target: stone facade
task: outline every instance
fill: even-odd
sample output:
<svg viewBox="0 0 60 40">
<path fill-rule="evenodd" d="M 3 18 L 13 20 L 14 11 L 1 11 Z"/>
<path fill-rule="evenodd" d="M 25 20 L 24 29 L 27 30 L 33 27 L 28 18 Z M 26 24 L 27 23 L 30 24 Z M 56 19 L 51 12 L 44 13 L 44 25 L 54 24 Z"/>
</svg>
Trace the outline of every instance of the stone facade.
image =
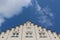
<svg viewBox="0 0 60 40">
<path fill-rule="evenodd" d="M 15 27 L 17 28 L 13 28 L 10 30 L 5 31 L 7 32 L 2 32 L 0 35 L 0 40 L 60 40 L 60 34 L 58 34 L 55 32 L 50 32 L 52 31 L 45 29 L 47 28 L 42 28 L 41 26 L 35 25 L 32 23 L 28 21 L 29 22 L 27 22 L 22 25 Z"/>
</svg>

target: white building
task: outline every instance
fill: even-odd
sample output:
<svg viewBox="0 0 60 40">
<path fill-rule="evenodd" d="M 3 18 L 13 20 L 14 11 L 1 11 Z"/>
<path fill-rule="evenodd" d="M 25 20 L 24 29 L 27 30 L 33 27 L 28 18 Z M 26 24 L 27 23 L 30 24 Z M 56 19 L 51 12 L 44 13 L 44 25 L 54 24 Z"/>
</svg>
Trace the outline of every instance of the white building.
<svg viewBox="0 0 60 40">
<path fill-rule="evenodd" d="M 7 30 L 6 32 L 2 32 L 0 35 L 0 40 L 60 40 L 60 34 L 56 35 L 58 34 L 54 32 L 49 31 L 51 30 L 46 30 L 46 28 L 42 28 L 41 26 L 35 25 L 32 23 L 28 21 L 29 22 L 24 23 L 24 25 L 17 26 L 16 28 L 12 28 L 11 30 Z"/>
</svg>

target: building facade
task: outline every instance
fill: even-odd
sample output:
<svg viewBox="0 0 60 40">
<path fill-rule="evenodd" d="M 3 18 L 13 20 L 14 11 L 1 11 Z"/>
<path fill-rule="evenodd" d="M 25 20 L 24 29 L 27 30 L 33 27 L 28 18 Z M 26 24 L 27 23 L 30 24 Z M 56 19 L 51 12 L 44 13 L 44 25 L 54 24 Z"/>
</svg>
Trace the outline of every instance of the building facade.
<svg viewBox="0 0 60 40">
<path fill-rule="evenodd" d="M 55 32 L 50 32 L 52 31 L 45 29 L 47 28 L 42 28 L 41 26 L 35 25 L 32 23 L 28 21 L 29 22 L 24 23 L 23 25 L 17 26 L 15 27 L 17 28 L 13 28 L 10 30 L 5 31 L 7 32 L 2 32 L 0 35 L 0 40 L 60 40 L 60 34 L 58 34 Z"/>
</svg>

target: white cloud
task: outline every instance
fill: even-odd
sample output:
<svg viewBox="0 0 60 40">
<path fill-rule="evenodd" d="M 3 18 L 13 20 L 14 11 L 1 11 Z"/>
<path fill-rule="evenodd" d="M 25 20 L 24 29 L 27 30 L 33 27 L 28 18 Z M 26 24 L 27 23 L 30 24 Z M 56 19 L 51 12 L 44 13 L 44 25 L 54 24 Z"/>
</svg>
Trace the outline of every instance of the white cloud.
<svg viewBox="0 0 60 40">
<path fill-rule="evenodd" d="M 0 27 L 2 23 L 4 23 L 5 19 L 4 18 L 8 18 L 8 19 L 16 15 L 18 15 L 20 12 L 22 12 L 23 9 L 23 7 L 28 7 L 29 5 L 31 5 L 31 0 L 0 0 Z M 35 7 L 37 12 L 39 12 L 37 14 L 39 13 L 39 15 L 42 15 L 38 17 L 40 23 L 45 24 L 45 26 L 50 26 L 54 24 L 52 22 L 51 19 L 48 16 L 50 16 L 52 19 L 54 15 L 53 15 L 53 13 L 50 11 L 50 8 L 47 7 L 43 8 L 38 3 L 37 1 L 35 1 L 36 3 Z M 47 15 L 49 15 L 47 16 Z"/>
<path fill-rule="evenodd" d="M 41 9 L 40 5 L 36 2 L 38 1 L 35 1 L 36 5 L 36 7 L 35 7 L 37 11 L 40 11 Z"/>
<path fill-rule="evenodd" d="M 14 15 L 18 15 L 20 11 L 21 13 L 23 9 L 23 7 L 28 7 L 30 5 L 31 1 L 32 0 L 0 0 L 0 18 L 1 16 L 0 21 L 0 26 L 1 24 L 2 23 L 6 20 L 3 18 L 10 18 L 14 16 Z"/>
<path fill-rule="evenodd" d="M 43 9 L 43 10 L 45 13 L 46 14 L 52 17 L 53 17 L 53 13 L 52 13 L 50 8 L 48 8 L 48 6 L 44 8 Z"/>
<path fill-rule="evenodd" d="M 47 27 L 48 26 L 53 26 L 53 24 L 52 20 L 54 17 L 53 12 L 52 14 L 50 7 L 49 9 L 47 5 L 45 8 L 42 8 L 37 2 L 37 0 L 36 3 L 36 9 L 37 13 L 35 14 L 41 15 L 37 17 L 38 21 L 43 25 Z"/>
</svg>

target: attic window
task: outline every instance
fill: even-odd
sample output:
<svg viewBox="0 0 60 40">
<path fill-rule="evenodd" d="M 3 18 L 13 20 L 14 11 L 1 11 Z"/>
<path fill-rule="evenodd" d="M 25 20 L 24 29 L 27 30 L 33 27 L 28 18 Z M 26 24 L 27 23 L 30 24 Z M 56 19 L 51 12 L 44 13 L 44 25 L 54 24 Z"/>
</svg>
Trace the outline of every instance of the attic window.
<svg viewBox="0 0 60 40">
<path fill-rule="evenodd" d="M 54 38 L 56 38 L 55 36 Z"/>
<path fill-rule="evenodd" d="M 40 38 L 47 38 L 47 37 L 44 32 L 40 32 L 39 34 Z"/>
<path fill-rule="evenodd" d="M 3 36 L 2 38 L 4 38 Z"/>
<path fill-rule="evenodd" d="M 40 31 L 40 30 L 39 29 L 39 31 Z"/>
<path fill-rule="evenodd" d="M 19 35 L 19 33 L 12 33 L 14 34 L 10 37 L 18 37 Z"/>
<path fill-rule="evenodd" d="M 26 34 L 26 38 L 32 38 L 33 36 L 32 37 L 32 32 L 27 32 Z"/>
<path fill-rule="evenodd" d="M 16 33 L 16 35 L 19 35 L 19 33 Z"/>
<path fill-rule="evenodd" d="M 26 35 L 32 35 L 32 33 L 26 33 Z"/>
<path fill-rule="evenodd" d="M 60 38 L 60 37 L 59 36 L 59 38 Z"/>
<path fill-rule="evenodd" d="M 15 33 L 12 34 L 15 35 Z"/>
<path fill-rule="evenodd" d="M 45 33 L 41 33 L 43 32 L 39 33 L 39 35 L 45 35 Z"/>
</svg>

